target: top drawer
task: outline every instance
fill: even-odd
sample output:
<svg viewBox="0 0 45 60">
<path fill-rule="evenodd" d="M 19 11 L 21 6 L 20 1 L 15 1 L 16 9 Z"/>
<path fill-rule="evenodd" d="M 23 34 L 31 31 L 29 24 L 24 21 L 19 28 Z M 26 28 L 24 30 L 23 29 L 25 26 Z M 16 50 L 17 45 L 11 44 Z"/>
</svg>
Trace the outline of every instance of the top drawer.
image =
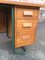
<svg viewBox="0 0 45 60">
<path fill-rule="evenodd" d="M 26 8 L 21 8 L 17 7 L 16 10 L 16 18 L 19 19 L 19 18 L 22 19 L 37 19 L 38 17 L 38 12 L 40 12 L 36 9 L 32 9 Z"/>
</svg>

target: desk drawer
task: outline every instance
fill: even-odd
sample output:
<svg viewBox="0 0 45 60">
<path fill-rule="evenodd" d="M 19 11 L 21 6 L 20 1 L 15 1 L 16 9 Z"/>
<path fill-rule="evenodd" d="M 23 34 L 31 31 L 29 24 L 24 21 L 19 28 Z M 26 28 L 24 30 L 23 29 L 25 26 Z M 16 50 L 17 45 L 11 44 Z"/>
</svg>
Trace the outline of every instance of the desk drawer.
<svg viewBox="0 0 45 60">
<path fill-rule="evenodd" d="M 22 34 L 22 32 L 20 35 L 20 33 L 16 36 L 15 45 L 16 49 L 18 47 L 24 46 L 31 45 L 35 42 L 35 32 L 31 32 L 33 33 L 26 33 Z"/>
<path fill-rule="evenodd" d="M 24 31 L 32 31 L 36 29 L 37 24 L 37 20 L 17 20 L 16 24 L 18 25 L 16 25 L 17 31 L 21 31 L 19 32 Z"/>
<path fill-rule="evenodd" d="M 16 11 L 16 17 L 19 19 L 20 18 L 24 19 L 22 18 L 26 19 L 24 18 L 29 19 L 37 19 L 39 11 L 35 9 L 31 9 L 23 8 L 17 8 Z"/>
</svg>

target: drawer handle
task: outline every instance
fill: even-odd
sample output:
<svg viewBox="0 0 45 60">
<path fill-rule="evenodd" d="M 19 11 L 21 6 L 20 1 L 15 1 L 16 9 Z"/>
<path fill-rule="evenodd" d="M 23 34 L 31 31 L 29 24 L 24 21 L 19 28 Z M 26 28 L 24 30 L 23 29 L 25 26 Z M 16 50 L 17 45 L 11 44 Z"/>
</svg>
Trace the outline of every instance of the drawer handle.
<svg viewBox="0 0 45 60">
<path fill-rule="evenodd" d="M 22 40 L 29 40 L 30 36 L 28 35 L 24 35 L 26 36 L 22 36 Z"/>
<path fill-rule="evenodd" d="M 33 12 L 31 11 L 24 11 L 24 16 L 32 16 L 33 14 Z"/>
<path fill-rule="evenodd" d="M 32 23 L 23 23 L 23 27 L 25 28 L 29 28 L 32 27 Z"/>
</svg>

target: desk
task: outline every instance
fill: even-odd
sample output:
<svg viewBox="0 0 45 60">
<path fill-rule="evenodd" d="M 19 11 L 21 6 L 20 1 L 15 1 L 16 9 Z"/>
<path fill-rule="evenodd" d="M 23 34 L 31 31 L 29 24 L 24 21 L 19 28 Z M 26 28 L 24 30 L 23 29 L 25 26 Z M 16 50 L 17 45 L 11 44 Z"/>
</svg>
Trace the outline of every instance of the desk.
<svg viewBox="0 0 45 60">
<path fill-rule="evenodd" d="M 28 45 L 31 45 L 34 44 L 36 42 L 36 29 L 37 29 L 37 24 L 38 24 L 38 14 L 39 14 L 39 9 L 40 7 L 45 7 L 45 5 L 40 5 L 40 4 L 28 4 L 29 3 L 11 2 L 11 1 L 5 1 L 5 0 L 0 1 L 0 5 L 4 5 L 6 7 L 6 9 L 8 9 L 8 12 L 6 16 L 8 17 L 8 32 L 10 36 L 12 36 L 12 45 L 15 48 L 23 47 Z M 9 7 L 7 8 L 7 6 Z M 7 11 L 7 10 L 6 10 Z M 8 16 L 7 15 L 8 15 Z M 12 25 L 12 26 L 11 26 Z"/>
</svg>

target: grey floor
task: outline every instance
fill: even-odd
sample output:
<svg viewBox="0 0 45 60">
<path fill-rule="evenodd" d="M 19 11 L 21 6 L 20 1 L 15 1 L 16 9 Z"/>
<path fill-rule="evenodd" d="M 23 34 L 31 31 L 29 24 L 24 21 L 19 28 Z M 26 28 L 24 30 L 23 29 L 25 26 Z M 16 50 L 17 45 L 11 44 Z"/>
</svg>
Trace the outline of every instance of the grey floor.
<svg viewBox="0 0 45 60">
<path fill-rule="evenodd" d="M 38 24 L 37 30 L 36 41 L 34 45 L 25 47 L 26 51 L 26 54 L 24 55 L 17 55 L 13 53 L 11 45 L 9 38 L 7 38 L 6 33 L 0 33 L 0 60 L 45 60 L 45 22 Z"/>
</svg>

